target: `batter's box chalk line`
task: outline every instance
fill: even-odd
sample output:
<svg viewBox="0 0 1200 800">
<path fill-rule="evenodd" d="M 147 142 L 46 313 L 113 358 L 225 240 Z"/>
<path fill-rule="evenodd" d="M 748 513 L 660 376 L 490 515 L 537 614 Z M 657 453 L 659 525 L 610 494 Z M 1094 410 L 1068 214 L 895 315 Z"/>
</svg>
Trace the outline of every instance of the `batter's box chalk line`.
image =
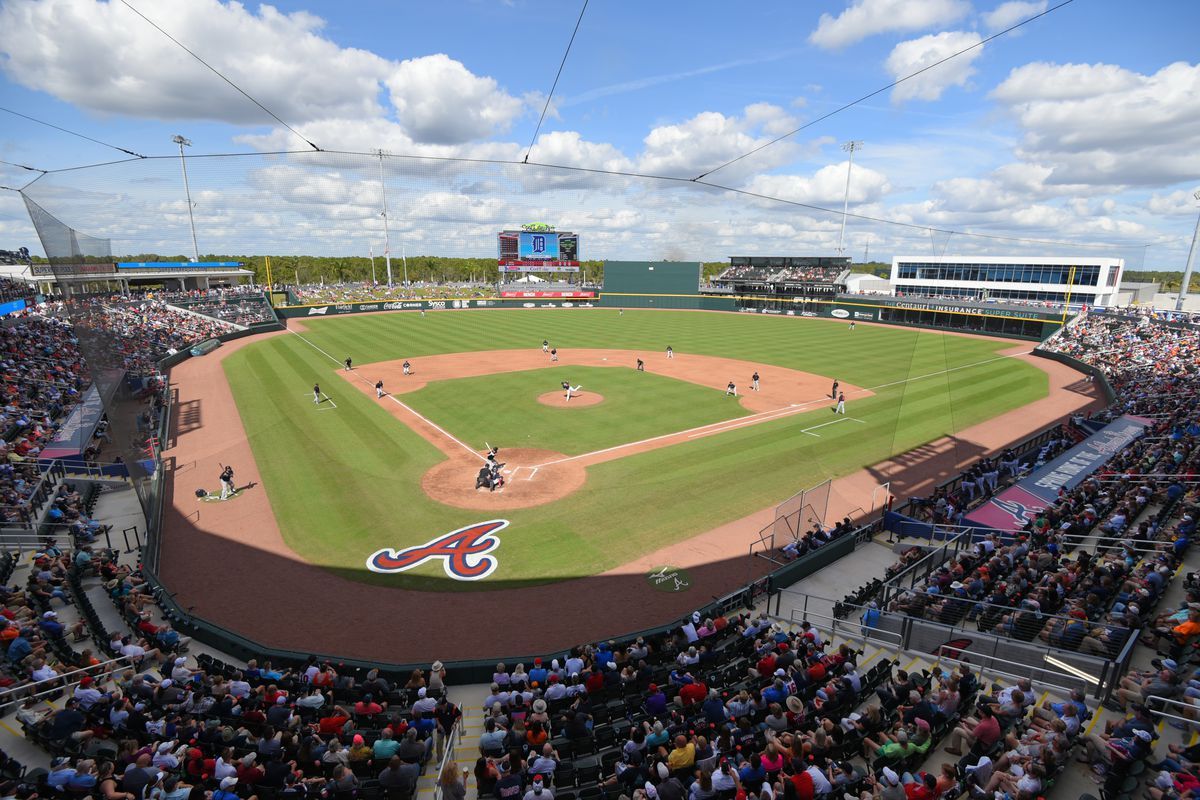
<svg viewBox="0 0 1200 800">
<path fill-rule="evenodd" d="M 532 481 L 539 469 L 538 467 L 517 466 L 505 471 L 506 473 L 510 475 L 512 480 L 518 480 L 518 473 L 522 470 L 528 470 L 529 474 L 521 479 L 527 481 Z"/>
</svg>

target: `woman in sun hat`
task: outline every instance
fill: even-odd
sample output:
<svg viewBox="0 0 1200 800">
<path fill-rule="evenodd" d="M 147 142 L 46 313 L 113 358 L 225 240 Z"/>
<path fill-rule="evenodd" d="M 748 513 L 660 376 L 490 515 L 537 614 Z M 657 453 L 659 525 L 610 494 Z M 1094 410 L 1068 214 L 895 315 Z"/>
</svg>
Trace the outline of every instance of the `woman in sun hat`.
<svg viewBox="0 0 1200 800">
<path fill-rule="evenodd" d="M 430 694 L 436 693 L 440 695 L 444 690 L 444 680 L 446 675 L 446 671 L 443 664 L 440 660 L 435 660 L 431 666 L 430 671 L 427 676 L 427 685 Z"/>
</svg>

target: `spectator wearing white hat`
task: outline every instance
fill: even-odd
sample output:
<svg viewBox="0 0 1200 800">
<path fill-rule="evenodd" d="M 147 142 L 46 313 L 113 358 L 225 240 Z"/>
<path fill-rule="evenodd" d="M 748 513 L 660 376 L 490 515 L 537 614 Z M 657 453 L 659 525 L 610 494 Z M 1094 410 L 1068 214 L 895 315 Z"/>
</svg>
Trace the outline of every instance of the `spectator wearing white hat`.
<svg viewBox="0 0 1200 800">
<path fill-rule="evenodd" d="M 429 696 L 427 687 L 422 687 L 417 690 L 418 699 L 412 704 L 412 712 L 414 716 L 418 714 L 429 714 L 433 712 L 437 704 L 436 698 Z"/>
</svg>

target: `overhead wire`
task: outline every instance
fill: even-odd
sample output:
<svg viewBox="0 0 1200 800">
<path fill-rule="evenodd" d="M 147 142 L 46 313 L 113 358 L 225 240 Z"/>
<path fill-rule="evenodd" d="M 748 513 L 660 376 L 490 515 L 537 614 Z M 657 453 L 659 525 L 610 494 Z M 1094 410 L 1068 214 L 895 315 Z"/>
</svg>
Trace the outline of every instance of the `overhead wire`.
<svg viewBox="0 0 1200 800">
<path fill-rule="evenodd" d="M 6 107 L 0 107 L 0 110 L 36 123 L 68 134 L 138 158 L 145 158 L 145 156 L 128 149 L 114 145 L 108 143 L 94 138 L 33 117 Z"/>
<path fill-rule="evenodd" d="M 4 164 L 26 170 L 39 173 L 46 174 L 47 170 L 42 169 L 0 159 L 0 164 Z"/>
<path fill-rule="evenodd" d="M 127 0 L 120 0 L 123 4 L 208 69 L 284 127 L 296 136 L 307 143 L 313 150 L 320 152 L 321 148 L 301 134 L 294 128 L 286 123 L 277 115 L 193 51 L 136 8 Z"/>
<path fill-rule="evenodd" d="M 1075 1 L 1063 0 L 1058 4 L 989 36 L 967 47 L 961 49 L 873 91 L 815 118 L 791 131 L 781 135 L 697 176 L 694 180 L 698 181 L 722 169 L 740 161 L 863 102 L 964 54 L 976 49 L 1040 18 L 1052 13 Z"/>
<path fill-rule="evenodd" d="M 723 184 L 685 177 L 621 170 L 563 165 L 532 161 L 528 162 L 509 159 L 492 159 L 388 153 L 388 158 L 449 163 L 451 162 L 554 169 L 581 173 L 643 179 L 706 187 L 756 199 L 835 216 L 841 218 L 843 211 Z M 938 233 L 1001 241 L 1079 248 L 1108 249 L 1123 246 L 1110 243 L 1085 243 L 988 233 L 940 227 L 889 219 L 855 212 L 846 212 L 847 218 L 918 231 L 924 234 Z M 189 160 L 272 156 L 311 155 L 309 150 L 291 150 L 287 151 L 259 151 L 232 153 L 202 153 L 188 156 Z M 132 162 L 134 158 L 47 170 L 44 174 L 49 175 Z M 345 155 L 378 158 L 378 152 L 335 150 L 319 150 L 325 156 Z M 176 159 L 178 155 L 139 156 L 145 161 Z M 1161 239 L 1149 244 L 1162 244 Z M 1141 242 L 1129 246 L 1142 246 Z"/>
<path fill-rule="evenodd" d="M 574 28 L 563 55 L 549 93 L 546 98 L 542 111 L 525 156 L 523 163 L 527 163 L 533 147 L 536 143 L 537 138 L 543 123 L 572 46 L 578 32 L 588 5 L 588 0 L 584 0 Z"/>
</svg>

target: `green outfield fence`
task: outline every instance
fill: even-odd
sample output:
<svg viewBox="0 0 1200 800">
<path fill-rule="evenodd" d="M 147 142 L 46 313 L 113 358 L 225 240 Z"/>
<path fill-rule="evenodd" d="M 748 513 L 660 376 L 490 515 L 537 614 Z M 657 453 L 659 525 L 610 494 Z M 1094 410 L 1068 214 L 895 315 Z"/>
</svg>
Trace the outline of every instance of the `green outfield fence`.
<svg viewBox="0 0 1200 800">
<path fill-rule="evenodd" d="M 322 317 L 389 311 L 450 311 L 474 309 L 555 308 L 618 308 L 721 311 L 808 318 L 820 318 L 879 323 L 935 330 L 949 330 L 1031 341 L 1043 341 L 1063 325 L 1062 315 L 1043 310 L 961 305 L 911 299 L 838 295 L 832 298 L 811 298 L 702 293 L 672 294 L 602 292 L 594 299 L 515 298 L 451 298 L 342 303 L 317 303 L 276 306 L 275 311 L 280 319 Z"/>
</svg>

